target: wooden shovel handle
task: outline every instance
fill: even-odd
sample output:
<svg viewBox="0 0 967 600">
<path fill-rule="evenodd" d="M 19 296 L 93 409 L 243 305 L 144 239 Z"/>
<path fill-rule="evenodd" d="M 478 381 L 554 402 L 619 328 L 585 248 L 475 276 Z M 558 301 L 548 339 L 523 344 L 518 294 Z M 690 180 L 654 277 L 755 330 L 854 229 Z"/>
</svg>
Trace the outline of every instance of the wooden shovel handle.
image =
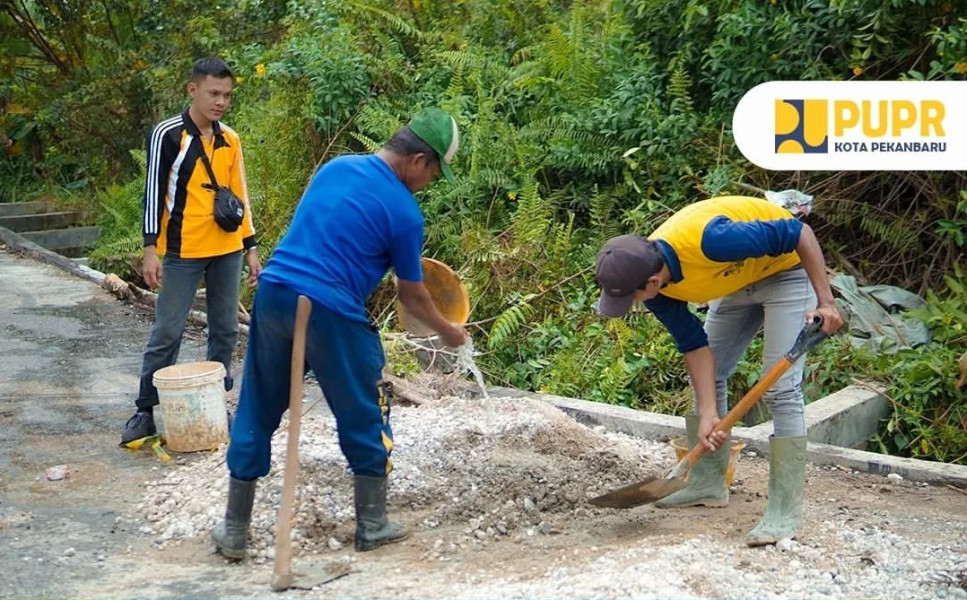
<svg viewBox="0 0 967 600">
<path fill-rule="evenodd" d="M 284 470 L 283 490 L 276 525 L 276 539 L 273 575 L 274 580 L 273 588 L 284 589 L 289 586 L 286 582 L 291 576 L 291 525 L 294 509 L 294 494 L 299 470 L 298 451 L 304 384 L 305 352 L 308 323 L 312 307 L 311 301 L 301 294 L 298 298 L 294 329 L 290 375 L 289 416 L 287 451 Z"/>
<path fill-rule="evenodd" d="M 720 421 L 713 429 L 713 432 L 726 431 L 730 429 L 758 402 L 760 398 L 796 361 L 823 340 L 826 336 L 822 330 L 822 317 L 816 316 L 803 328 L 789 352 L 780 359 L 745 395 Z M 680 471 L 683 462 L 690 467 L 694 465 L 706 451 L 704 444 L 698 443 L 686 456 L 675 470 Z"/>
<path fill-rule="evenodd" d="M 713 429 L 713 432 L 730 430 L 759 400 L 762 396 L 785 372 L 792 364 L 787 357 L 783 356 L 758 383 L 753 386 L 745 395 L 719 422 Z M 705 445 L 699 441 L 684 459 L 691 468 L 707 450 Z"/>
</svg>

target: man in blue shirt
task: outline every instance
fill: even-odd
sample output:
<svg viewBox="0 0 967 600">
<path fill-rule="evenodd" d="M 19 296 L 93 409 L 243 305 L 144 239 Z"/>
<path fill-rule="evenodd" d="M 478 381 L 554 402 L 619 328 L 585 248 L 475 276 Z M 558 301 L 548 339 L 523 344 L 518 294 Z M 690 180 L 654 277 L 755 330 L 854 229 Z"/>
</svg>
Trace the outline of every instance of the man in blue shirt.
<svg viewBox="0 0 967 600">
<path fill-rule="evenodd" d="M 757 198 L 725 196 L 690 204 L 670 217 L 646 239 L 631 234 L 609 239 L 596 258 L 596 276 L 603 290 L 598 310 L 607 317 L 622 317 L 635 302 L 643 302 L 672 335 L 684 357 L 696 401 L 696 414 L 685 417 L 689 446 L 702 442 L 710 451 L 690 470 L 687 487 L 657 502 L 656 507 L 727 506 L 729 493 L 725 480 L 729 449 L 727 432 L 711 432 L 721 416 L 728 412 L 727 381 L 753 338 L 764 328 L 763 371 L 770 369 L 791 347 L 806 321 L 816 315 L 823 319 L 823 331 L 832 335 L 842 324 L 828 283 L 822 251 L 813 231 L 783 208 Z M 801 386 L 804 359 L 798 360 L 764 395 L 773 419 L 775 435 L 771 440 L 769 498 L 765 516 L 747 538 L 749 546 L 765 545 L 796 535 L 801 524 L 805 473 L 806 434 Z M 709 302 L 709 309 L 704 325 L 688 308 L 688 303 Z"/>
<path fill-rule="evenodd" d="M 406 538 L 410 532 L 386 517 L 386 486 L 393 441 L 389 420 L 390 406 L 381 381 L 385 358 L 377 329 L 368 322 L 364 303 L 391 267 L 397 276 L 397 298 L 410 314 L 438 332 L 444 344 L 457 348 L 468 341 L 467 331 L 440 315 L 422 281 L 421 257 L 425 223 L 414 194 L 442 173 L 452 183 L 451 161 L 458 145 L 458 129 L 452 117 L 436 107 L 420 111 L 375 154 L 337 157 L 321 167 L 313 177 L 300 202 L 288 230 L 262 272 L 254 304 L 241 393 L 227 456 L 230 478 L 226 519 L 211 532 L 218 549 L 228 557 L 243 558 L 257 479 L 269 473 L 272 436 L 288 406 L 291 353 L 297 296 L 306 295 L 312 302 L 305 359 L 316 375 L 336 420 L 340 446 L 354 474 L 356 522 L 355 548 L 364 551 Z"/>
</svg>

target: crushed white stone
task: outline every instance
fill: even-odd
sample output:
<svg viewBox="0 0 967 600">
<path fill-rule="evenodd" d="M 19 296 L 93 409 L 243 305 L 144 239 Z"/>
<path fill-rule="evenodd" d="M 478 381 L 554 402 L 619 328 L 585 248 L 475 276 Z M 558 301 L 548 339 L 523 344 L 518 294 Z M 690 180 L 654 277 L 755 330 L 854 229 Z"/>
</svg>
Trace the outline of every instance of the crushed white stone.
<svg viewBox="0 0 967 600">
<path fill-rule="evenodd" d="M 396 440 L 389 491 L 390 512 L 416 513 L 420 521 L 408 523 L 425 532 L 439 530 L 439 538 L 427 543 L 422 560 L 444 563 L 499 540 L 523 540 L 556 533 L 573 521 L 592 522 L 597 512 L 585 500 L 650 473 L 666 473 L 674 465 L 674 453 L 667 445 L 582 426 L 548 404 L 532 399 L 473 399 L 445 395 L 419 406 L 394 406 L 391 418 Z M 959 578 L 967 568 L 967 531 L 935 545 L 911 541 L 876 526 L 858 525 L 855 515 L 845 510 L 820 523 L 812 522 L 807 544 L 788 540 L 776 546 L 758 549 L 744 548 L 707 533 L 683 540 L 644 539 L 636 547 L 600 552 L 590 558 L 554 559 L 541 571 L 525 577 L 518 573 L 466 581 L 447 576 L 420 592 L 425 597 L 623 598 L 711 597 L 722 598 L 967 598 Z M 337 442 L 334 421 L 322 403 L 303 416 L 300 446 L 300 478 L 292 534 L 295 556 L 338 554 L 353 543 L 352 480 Z M 161 547 L 206 535 L 224 513 L 228 479 L 223 449 L 175 468 L 149 486 L 130 518 Z M 271 474 L 259 482 L 249 542 L 249 560 L 259 565 L 273 559 L 275 522 L 281 491 L 287 425 L 285 421 L 274 439 Z M 346 588 L 333 588 L 341 596 L 407 597 L 407 586 L 357 589 L 347 578 Z"/>
<path fill-rule="evenodd" d="M 483 536 L 508 535 L 524 527 L 540 527 L 545 512 L 588 511 L 582 506 L 587 498 L 639 477 L 642 472 L 668 471 L 674 456 L 663 443 L 638 441 L 620 434 L 598 433 L 578 424 L 548 404 L 528 399 L 476 401 L 450 396 L 420 407 L 398 406 L 392 409 L 391 421 L 397 443 L 393 453 L 394 469 L 390 477 L 389 503 L 392 507 L 419 508 L 436 507 L 423 518 L 422 528 L 465 523 L 469 536 L 479 531 Z M 292 531 L 299 552 L 315 553 L 350 543 L 354 522 L 352 479 L 338 445 L 333 417 L 319 404 L 303 416 L 300 437 L 300 469 L 296 516 Z M 162 479 L 148 483 L 148 493 L 135 510 L 159 545 L 206 534 L 224 514 L 227 481 L 224 447 L 202 459 L 174 469 Z M 248 551 L 253 558 L 266 558 L 274 542 L 274 525 L 280 497 L 287 436 L 287 420 L 273 439 L 272 472 L 258 483 Z"/>
</svg>

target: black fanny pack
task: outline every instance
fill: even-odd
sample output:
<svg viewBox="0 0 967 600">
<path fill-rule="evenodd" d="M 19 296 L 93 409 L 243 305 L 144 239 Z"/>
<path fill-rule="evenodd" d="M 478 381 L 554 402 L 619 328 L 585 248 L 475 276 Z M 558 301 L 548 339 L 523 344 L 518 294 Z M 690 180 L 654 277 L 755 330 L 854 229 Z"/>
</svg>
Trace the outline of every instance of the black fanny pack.
<svg viewBox="0 0 967 600">
<path fill-rule="evenodd" d="M 215 222 L 226 232 L 236 232 L 243 222 L 245 206 L 242 200 L 238 198 L 230 188 L 218 184 L 209 160 L 203 147 L 201 157 L 204 165 L 208 173 L 211 183 L 202 186 L 214 191 L 215 196 L 213 213 Z"/>
<path fill-rule="evenodd" d="M 219 226 L 227 232 L 233 232 L 237 231 L 243 222 L 244 214 L 244 203 L 234 194 L 230 188 L 222 186 L 205 186 L 214 189 L 215 194 L 214 211 L 214 219 Z"/>
</svg>

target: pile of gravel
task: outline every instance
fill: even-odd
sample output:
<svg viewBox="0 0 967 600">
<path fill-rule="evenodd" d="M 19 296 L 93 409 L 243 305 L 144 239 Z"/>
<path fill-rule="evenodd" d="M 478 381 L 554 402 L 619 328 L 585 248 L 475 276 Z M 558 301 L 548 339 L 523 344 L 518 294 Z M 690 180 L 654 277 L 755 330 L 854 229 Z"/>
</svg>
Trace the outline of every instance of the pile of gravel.
<svg viewBox="0 0 967 600">
<path fill-rule="evenodd" d="M 420 406 L 394 406 L 391 417 L 396 443 L 389 489 L 390 512 L 412 511 L 420 517 L 418 528 L 430 529 L 458 525 L 465 529 L 467 545 L 521 533 L 528 535 L 553 532 L 555 515 L 587 515 L 586 498 L 639 478 L 642 473 L 668 471 L 674 454 L 665 444 L 644 441 L 579 425 L 554 407 L 533 399 L 490 399 L 483 401 L 447 395 Z M 314 406 L 303 417 L 300 438 L 300 472 L 293 532 L 294 554 L 336 551 L 351 543 L 354 524 L 351 477 L 337 443 L 334 420 L 323 403 Z M 148 483 L 145 499 L 134 508 L 143 533 L 153 535 L 159 548 L 207 533 L 223 515 L 228 482 L 224 448 L 172 470 L 164 478 Z M 274 528 L 281 492 L 287 436 L 287 421 L 274 436 L 272 466 L 269 476 L 258 482 L 248 554 L 258 562 L 273 557 Z M 444 554 L 451 546 L 438 549 Z"/>
<path fill-rule="evenodd" d="M 389 499 L 391 513 L 422 533 L 412 547 L 424 565 L 473 560 L 474 553 L 486 549 L 505 552 L 512 564 L 515 552 L 527 552 L 550 534 L 593 529 L 615 512 L 588 507 L 586 499 L 652 473 L 667 473 L 675 459 L 668 445 L 585 427 L 544 402 L 532 399 L 481 399 L 429 394 L 420 406 L 394 406 L 392 416 L 396 444 Z M 610 542 L 607 547 L 550 552 L 539 573 L 500 569 L 488 576 L 457 579 L 431 569 L 418 584 L 426 597 L 624 598 L 710 597 L 721 598 L 967 598 L 967 532 L 962 521 L 945 523 L 925 518 L 916 542 L 896 534 L 872 511 L 847 509 L 838 500 L 807 493 L 808 534 L 802 543 L 787 539 L 772 547 L 753 549 L 725 535 L 714 535 L 698 526 L 682 533 Z M 300 474 L 293 532 L 294 554 L 355 562 L 351 547 L 354 526 L 352 480 L 337 444 L 333 420 L 323 404 L 307 403 L 300 439 Z M 223 449 L 169 470 L 163 478 L 151 483 L 131 517 L 161 548 L 206 535 L 224 513 L 228 479 Z M 249 545 L 249 561 L 261 565 L 273 559 L 274 527 L 281 491 L 287 424 L 275 435 L 271 475 L 259 481 Z M 407 597 L 406 593 L 350 576 L 326 588 L 340 597 Z M 700 513 L 669 512 L 660 518 L 685 520 Z"/>
</svg>

